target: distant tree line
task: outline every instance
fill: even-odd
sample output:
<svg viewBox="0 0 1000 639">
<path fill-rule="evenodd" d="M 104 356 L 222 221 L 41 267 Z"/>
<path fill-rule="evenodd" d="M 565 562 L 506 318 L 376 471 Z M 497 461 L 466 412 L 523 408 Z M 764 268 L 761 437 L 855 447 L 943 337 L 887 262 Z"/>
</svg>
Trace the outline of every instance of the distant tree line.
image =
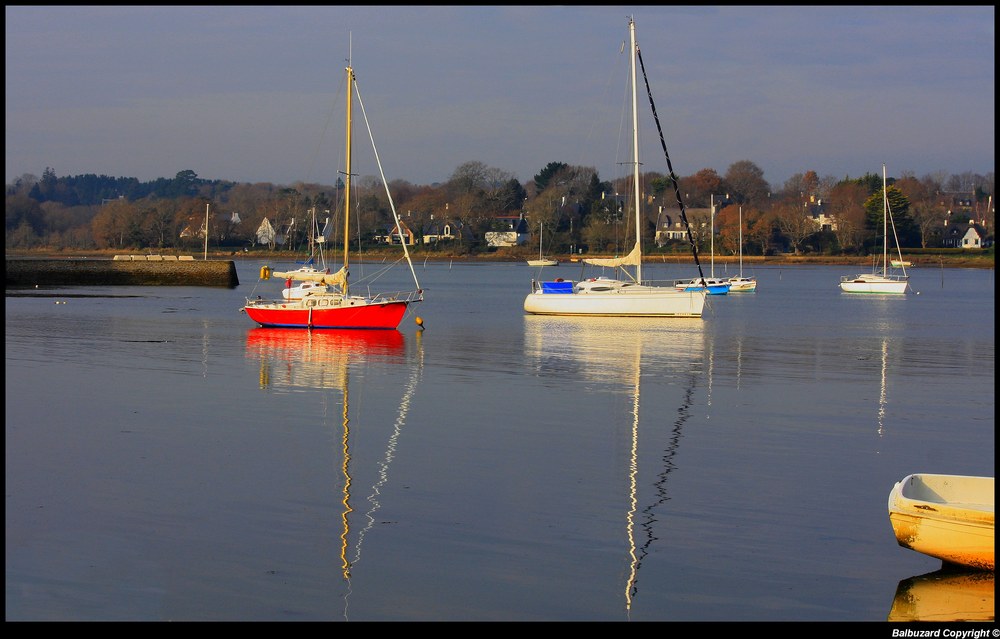
<svg viewBox="0 0 1000 639">
<path fill-rule="evenodd" d="M 6 186 L 6 249 L 159 251 L 165 249 L 194 250 L 204 245 L 206 209 L 209 215 L 208 240 L 212 250 L 242 250 L 262 246 L 257 232 L 265 217 L 280 234 L 280 250 L 301 251 L 308 241 L 310 210 L 322 221 L 331 219 L 331 241 L 340 242 L 344 182 L 329 185 L 299 182 L 289 185 L 206 180 L 189 170 L 145 183 L 133 178 L 89 174 L 60 177 L 48 166 L 40 178 L 27 173 Z M 352 242 L 370 243 L 393 232 L 393 207 L 418 240 L 417 250 L 444 251 L 453 255 L 487 252 L 486 232 L 510 229 L 512 219 L 525 219 L 521 226 L 533 235 L 543 228 L 545 246 L 553 252 L 614 253 L 627 246 L 634 235 L 631 198 L 632 176 L 603 180 L 594 168 L 551 161 L 525 184 L 508 172 L 473 161 L 460 165 L 445 184 L 417 185 L 400 180 L 390 183 L 391 203 L 379 181 L 372 176 L 353 180 L 351 217 Z M 791 252 L 806 254 L 868 254 L 881 245 L 882 213 L 882 175 L 869 174 L 852 178 L 819 177 L 813 170 L 794 175 L 780 187 L 769 185 L 755 163 L 745 160 L 732 164 L 723 176 L 708 167 L 683 178 L 648 171 L 641 176 L 643 236 L 651 251 L 689 252 L 690 240 L 676 237 L 660 241 L 662 230 L 678 230 L 686 218 L 699 251 L 711 244 L 717 254 L 736 254 L 741 233 L 745 255 Z M 994 175 L 938 173 L 919 177 L 907 174 L 889 179 L 887 192 L 900 245 L 911 248 L 939 248 L 950 225 L 977 225 L 992 244 Z M 451 240 L 419 243 L 421 237 L 440 237 L 431 231 L 445 224 L 458 231 Z"/>
</svg>

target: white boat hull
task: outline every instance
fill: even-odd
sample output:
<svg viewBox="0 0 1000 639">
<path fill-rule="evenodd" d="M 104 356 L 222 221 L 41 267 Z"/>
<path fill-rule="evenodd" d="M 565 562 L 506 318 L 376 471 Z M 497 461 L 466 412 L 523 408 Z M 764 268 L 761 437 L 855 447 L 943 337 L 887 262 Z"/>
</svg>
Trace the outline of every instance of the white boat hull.
<svg viewBox="0 0 1000 639">
<path fill-rule="evenodd" d="M 702 317 L 706 295 L 705 291 L 678 291 L 670 288 L 633 285 L 608 286 L 606 290 L 579 290 L 579 285 L 570 293 L 550 293 L 541 288 L 529 292 L 524 301 L 524 311 L 530 314 L 541 315 L 626 317 Z"/>
<path fill-rule="evenodd" d="M 638 50 L 635 39 L 635 24 L 629 18 L 630 48 L 630 67 L 632 99 L 632 116 L 633 194 L 630 207 L 635 217 L 635 244 L 629 252 L 608 258 L 594 257 L 583 260 L 589 265 L 604 268 L 622 269 L 627 279 L 614 280 L 607 277 L 592 278 L 574 282 L 558 278 L 553 281 L 540 282 L 532 281 L 531 291 L 524 300 L 523 309 L 527 314 L 558 316 L 701 318 L 703 313 L 707 291 L 705 285 L 690 291 L 678 290 L 671 286 L 655 286 L 642 284 L 641 196 L 639 175 L 637 91 L 636 79 Z M 544 259 L 540 239 L 539 258 Z M 629 273 L 626 267 L 634 267 L 634 273 Z"/>
<path fill-rule="evenodd" d="M 913 474 L 895 484 L 889 495 L 888 506 L 890 522 L 899 545 L 949 563 L 981 570 L 994 570 L 994 478 L 953 475 Z"/>
<path fill-rule="evenodd" d="M 852 293 L 901 295 L 906 293 L 908 288 L 908 277 L 904 269 L 898 274 L 890 270 L 889 250 L 890 224 L 892 229 L 892 238 L 896 233 L 891 214 L 888 197 L 888 192 L 885 163 L 883 165 L 883 187 L 882 191 L 883 209 L 883 253 L 880 268 L 870 273 L 864 273 L 854 276 L 842 276 L 840 282 L 840 287 L 843 292 Z M 902 263 L 901 255 L 895 262 Z M 898 244 L 895 251 L 899 251 Z"/>
<path fill-rule="evenodd" d="M 535 260 L 528 260 L 527 262 L 529 266 L 536 267 L 554 266 L 558 265 L 559 261 L 552 259 L 537 259 Z"/>
<path fill-rule="evenodd" d="M 854 293 L 895 294 L 905 294 L 908 287 L 908 280 L 900 278 L 893 278 L 874 275 L 860 275 L 855 277 L 845 277 L 841 279 L 840 287 L 843 292 Z"/>
<path fill-rule="evenodd" d="M 755 292 L 757 284 L 757 280 L 750 278 L 744 278 L 738 277 L 736 278 L 730 278 L 728 281 L 730 285 L 729 292 Z"/>
</svg>

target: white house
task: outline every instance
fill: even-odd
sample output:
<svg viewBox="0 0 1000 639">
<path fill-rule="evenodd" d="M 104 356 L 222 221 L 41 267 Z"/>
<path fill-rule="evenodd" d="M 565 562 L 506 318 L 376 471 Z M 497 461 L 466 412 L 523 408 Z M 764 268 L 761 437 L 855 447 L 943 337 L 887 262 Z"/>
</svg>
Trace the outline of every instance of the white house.
<svg viewBox="0 0 1000 639">
<path fill-rule="evenodd" d="M 942 242 L 943 246 L 951 248 L 978 249 L 988 246 L 986 239 L 986 230 L 971 220 L 969 224 L 963 228 L 963 225 L 949 225 L 946 229 Z"/>
<path fill-rule="evenodd" d="M 502 215 L 494 217 L 494 224 L 498 226 L 506 226 L 506 230 L 498 231 L 490 231 L 486 232 L 484 237 L 489 247 L 511 247 L 525 244 L 528 240 L 530 236 L 525 218 L 520 214 L 515 216 L 511 215 Z"/>
<path fill-rule="evenodd" d="M 267 245 L 273 248 L 276 237 L 276 232 L 266 216 L 256 231 L 257 243 Z"/>
</svg>

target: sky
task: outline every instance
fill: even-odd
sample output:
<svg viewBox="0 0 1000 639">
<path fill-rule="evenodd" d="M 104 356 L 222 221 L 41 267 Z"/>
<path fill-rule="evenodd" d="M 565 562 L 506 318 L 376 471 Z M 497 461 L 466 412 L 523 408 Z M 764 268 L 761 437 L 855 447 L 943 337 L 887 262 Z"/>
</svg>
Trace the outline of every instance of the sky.
<svg viewBox="0 0 1000 639">
<path fill-rule="evenodd" d="M 351 61 L 385 176 L 421 185 L 447 181 L 461 164 L 475 161 L 527 183 L 552 161 L 597 168 L 602 180 L 616 177 L 627 56 L 620 53 L 631 15 L 673 169 L 682 178 L 709 167 L 723 176 L 731 164 L 749 159 L 777 189 L 793 176 L 810 171 L 840 179 L 880 173 L 884 162 L 890 176 L 994 172 L 995 125 L 995 6 L 473 6 L 172 6 L 6 6 L 6 182 L 52 168 L 57 176 L 92 174 L 152 180 L 192 169 L 200 178 L 291 185 L 297 182 L 335 183 L 342 162 L 342 104 L 345 63 Z M 641 161 L 645 170 L 668 171 L 652 118 L 642 125 Z"/>
</svg>

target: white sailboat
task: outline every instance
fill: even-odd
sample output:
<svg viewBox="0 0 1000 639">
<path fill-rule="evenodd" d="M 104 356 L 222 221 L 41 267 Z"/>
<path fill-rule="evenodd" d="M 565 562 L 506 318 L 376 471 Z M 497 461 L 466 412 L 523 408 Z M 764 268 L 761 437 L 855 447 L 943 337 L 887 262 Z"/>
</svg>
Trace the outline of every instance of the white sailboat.
<svg viewBox="0 0 1000 639">
<path fill-rule="evenodd" d="M 895 234 L 895 230 L 888 201 L 886 182 L 886 167 L 883 163 L 883 251 L 881 263 L 876 262 L 873 272 L 860 274 L 853 276 L 841 276 L 840 287 L 843 292 L 853 293 L 896 294 L 906 294 L 908 287 L 908 276 L 905 270 L 905 266 L 901 266 L 901 275 L 890 270 L 891 264 L 889 258 L 889 232 L 891 228 L 898 257 L 898 261 L 902 264 L 902 256 Z"/>
<path fill-rule="evenodd" d="M 543 252 L 543 223 L 540 221 L 539 228 L 540 226 L 539 237 L 539 256 L 537 260 L 527 260 L 527 262 L 530 266 L 537 267 L 554 266 L 558 265 L 558 261 L 552 258 L 544 257 Z"/>
<path fill-rule="evenodd" d="M 757 282 L 756 278 L 750 277 L 745 277 L 743 273 L 743 252 L 742 229 L 742 205 L 739 208 L 739 274 L 737 277 L 729 278 L 730 292 L 756 292 Z"/>
<path fill-rule="evenodd" d="M 659 286 L 643 282 L 641 275 L 642 263 L 639 172 L 637 88 L 636 83 L 636 59 L 639 53 L 636 43 L 634 21 L 629 18 L 632 119 L 633 181 L 634 188 L 633 203 L 635 218 L 635 244 L 631 251 L 623 257 L 603 259 L 597 258 L 583 259 L 584 263 L 595 266 L 618 269 L 627 279 L 600 277 L 574 282 L 560 278 L 554 281 L 532 281 L 531 291 L 524 300 L 523 308 L 526 313 L 538 315 L 592 316 L 701 317 L 704 309 L 706 290 L 678 290 L 673 285 Z M 634 273 L 627 271 L 628 266 L 634 267 Z"/>
<path fill-rule="evenodd" d="M 323 248 L 325 237 L 318 229 L 314 206 L 311 210 L 311 224 L 309 236 L 310 253 L 308 261 L 300 268 L 290 271 L 276 271 L 270 274 L 275 278 L 286 278 L 285 287 L 282 291 L 282 297 L 287 300 L 299 300 L 309 295 L 330 292 L 332 288 L 323 280 L 330 274 L 330 270 L 327 266 Z M 310 279 L 318 276 L 318 280 Z"/>
<path fill-rule="evenodd" d="M 725 295 L 729 293 L 731 285 L 729 279 L 716 277 L 714 273 L 714 238 L 715 234 L 714 227 L 715 211 L 714 198 L 713 200 L 710 217 L 710 239 L 711 263 L 710 274 L 708 278 L 702 277 L 679 280 L 675 282 L 675 287 L 681 290 L 696 290 L 704 288 L 709 295 Z"/>
</svg>

